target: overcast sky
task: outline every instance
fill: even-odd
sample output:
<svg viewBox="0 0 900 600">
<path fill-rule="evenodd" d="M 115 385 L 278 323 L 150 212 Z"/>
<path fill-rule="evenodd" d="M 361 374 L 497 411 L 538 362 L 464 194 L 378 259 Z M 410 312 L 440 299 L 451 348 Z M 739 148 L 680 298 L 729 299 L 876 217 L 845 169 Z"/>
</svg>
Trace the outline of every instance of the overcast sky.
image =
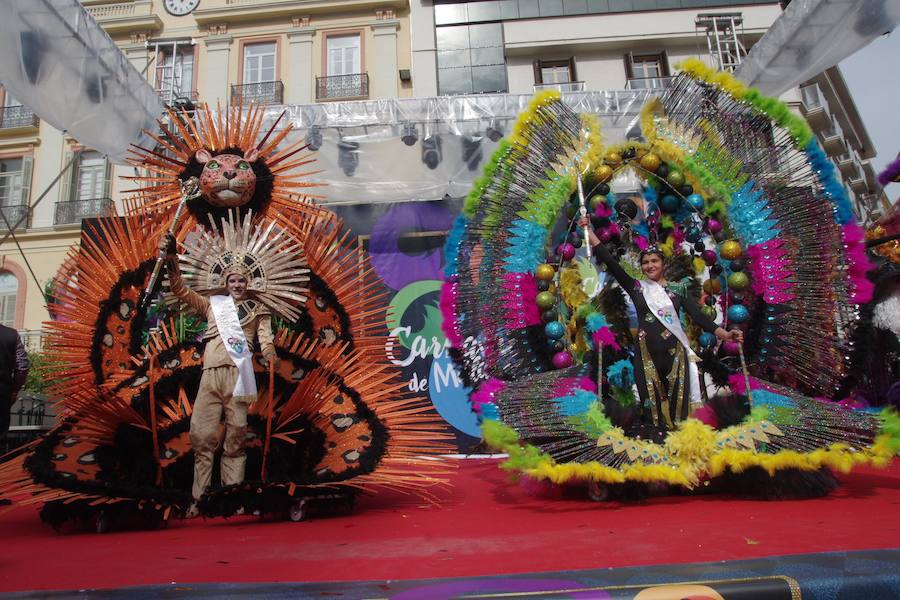
<svg viewBox="0 0 900 600">
<path fill-rule="evenodd" d="M 877 152 L 877 156 L 872 162 L 877 174 L 900 153 L 900 27 L 890 35 L 881 37 L 840 63 L 841 70 Z M 889 198 L 896 201 L 900 196 L 900 183 L 891 183 L 885 189 Z"/>
</svg>

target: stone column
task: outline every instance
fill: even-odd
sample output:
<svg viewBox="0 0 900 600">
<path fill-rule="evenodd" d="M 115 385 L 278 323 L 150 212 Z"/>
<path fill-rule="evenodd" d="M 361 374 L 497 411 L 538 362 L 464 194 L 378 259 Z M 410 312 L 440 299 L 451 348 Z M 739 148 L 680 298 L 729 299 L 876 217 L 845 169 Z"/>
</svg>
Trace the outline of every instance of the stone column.
<svg viewBox="0 0 900 600">
<path fill-rule="evenodd" d="M 412 74 L 413 98 L 432 97 L 438 96 L 436 47 L 434 10 L 432 0 L 410 0 L 410 37 L 412 60 Z"/>
<path fill-rule="evenodd" d="M 392 19 L 377 21 L 371 25 L 374 37 L 374 50 L 369 56 L 374 60 L 366 65 L 370 76 L 370 92 L 369 97 L 373 99 L 390 99 L 397 98 L 399 94 L 399 79 L 397 53 L 397 38 L 399 26 L 399 20 Z"/>
<path fill-rule="evenodd" d="M 229 35 L 211 35 L 205 39 L 206 51 L 206 64 L 200 67 L 205 71 L 206 87 L 201 96 L 201 100 L 207 103 L 211 106 L 215 106 L 217 100 L 226 105 L 230 104 L 229 66 L 230 51 L 233 37 Z"/>
<path fill-rule="evenodd" d="M 287 65 L 289 69 L 286 76 L 286 84 L 284 105 L 300 105 L 313 103 L 314 97 L 313 40 L 316 28 L 304 27 L 291 30 L 287 34 L 289 44 Z"/>
</svg>

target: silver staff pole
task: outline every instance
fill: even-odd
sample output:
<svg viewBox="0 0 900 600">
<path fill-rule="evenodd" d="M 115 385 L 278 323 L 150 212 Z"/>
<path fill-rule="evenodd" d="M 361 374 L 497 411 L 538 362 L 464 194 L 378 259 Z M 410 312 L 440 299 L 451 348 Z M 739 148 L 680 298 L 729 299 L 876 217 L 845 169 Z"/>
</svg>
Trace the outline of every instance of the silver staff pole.
<svg viewBox="0 0 900 600">
<path fill-rule="evenodd" d="M 581 217 L 585 217 L 588 213 L 585 198 L 582 178 L 583 174 L 578 160 L 576 160 L 575 165 L 576 169 L 577 187 L 579 202 L 579 213 Z M 588 259 L 592 259 L 592 251 L 589 234 L 589 225 L 584 227 L 583 235 Z"/>
<path fill-rule="evenodd" d="M 188 201 L 200 196 L 199 185 L 199 179 L 196 177 L 191 177 L 181 183 L 182 198 L 177 208 L 172 222 L 167 233 L 170 235 L 174 235 L 176 228 L 185 209 Z M 139 305 L 141 310 L 145 310 L 154 294 L 167 254 L 166 250 L 162 249 L 159 253 L 148 283 L 144 291 L 142 299 Z"/>
</svg>

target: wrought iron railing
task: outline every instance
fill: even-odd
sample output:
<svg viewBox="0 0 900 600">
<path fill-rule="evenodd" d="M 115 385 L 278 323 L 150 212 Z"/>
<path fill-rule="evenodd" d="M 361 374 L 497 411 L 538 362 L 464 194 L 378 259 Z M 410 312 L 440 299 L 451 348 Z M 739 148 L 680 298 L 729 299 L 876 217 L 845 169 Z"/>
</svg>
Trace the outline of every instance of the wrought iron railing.
<svg viewBox="0 0 900 600">
<path fill-rule="evenodd" d="M 232 102 L 243 101 L 244 104 L 251 102 L 263 104 L 283 104 L 284 86 L 283 81 L 269 81 L 231 86 L 231 96 Z"/>
<path fill-rule="evenodd" d="M 340 75 L 321 77 L 317 77 L 316 96 L 316 100 L 344 99 L 349 98 L 367 98 L 369 94 L 369 78 L 367 73 L 357 73 L 359 74 Z"/>
<path fill-rule="evenodd" d="M 104 197 L 103 198 L 83 199 L 71 201 L 57 202 L 55 214 L 55 224 L 59 225 L 80 223 L 81 219 L 95 217 L 105 215 L 113 207 L 113 202 L 110 198 Z"/>
<path fill-rule="evenodd" d="M 639 89 L 664 89 L 670 87 L 673 79 L 671 76 L 662 77 L 630 78 L 626 80 L 626 89 L 638 90 Z"/>
<path fill-rule="evenodd" d="M 38 117 L 33 110 L 25 106 L 18 105 L 10 106 L 0 107 L 0 128 L 5 129 L 23 127 L 37 127 L 39 123 Z"/>
<path fill-rule="evenodd" d="M 0 206 L 0 211 L 5 219 L 5 222 L 0 222 L 0 226 L 4 228 L 8 225 L 14 227 L 19 223 L 19 227 L 27 227 L 27 218 L 29 207 L 27 204 L 15 204 L 13 205 L 4 205 Z"/>
</svg>

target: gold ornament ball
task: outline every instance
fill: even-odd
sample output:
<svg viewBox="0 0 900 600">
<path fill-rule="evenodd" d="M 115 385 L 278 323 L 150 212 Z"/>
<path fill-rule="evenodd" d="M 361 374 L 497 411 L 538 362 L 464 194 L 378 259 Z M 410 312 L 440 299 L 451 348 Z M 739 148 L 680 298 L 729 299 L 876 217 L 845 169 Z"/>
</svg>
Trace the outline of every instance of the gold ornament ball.
<svg viewBox="0 0 900 600">
<path fill-rule="evenodd" d="M 741 257 L 742 251 L 740 243 L 735 240 L 725 240 L 720 246 L 720 254 L 724 259 L 731 260 L 735 260 Z"/>
<path fill-rule="evenodd" d="M 537 279 L 541 280 L 545 280 L 549 281 L 553 279 L 555 275 L 555 270 L 553 266 L 549 264 L 544 263 L 539 265 L 536 269 L 535 275 Z"/>
<path fill-rule="evenodd" d="M 719 294 L 721 291 L 721 285 L 720 281 L 716 278 L 712 278 L 707 280 L 703 284 L 703 291 L 709 294 Z"/>
<path fill-rule="evenodd" d="M 536 302 L 537 306 L 542 310 L 546 311 L 554 307 L 556 302 L 555 295 L 548 291 L 537 293 Z"/>
<path fill-rule="evenodd" d="M 595 176 L 598 183 L 604 183 L 608 181 L 612 178 L 613 173 L 613 169 L 608 165 L 602 163 L 595 171 Z"/>
<path fill-rule="evenodd" d="M 622 163 L 622 156 L 617 152 L 607 152 L 604 158 L 605 162 L 606 162 L 612 165 L 618 165 Z"/>
<path fill-rule="evenodd" d="M 701 313 L 710 319 L 713 320 L 716 318 L 717 314 L 716 308 L 713 306 L 704 305 L 701 309 Z"/>
<path fill-rule="evenodd" d="M 750 285 L 750 280 L 746 273 L 742 271 L 731 273 L 728 277 L 728 285 L 732 290 L 739 291 L 745 291 Z"/>
<path fill-rule="evenodd" d="M 652 153 L 647 153 L 640 159 L 640 163 L 641 167 L 648 171 L 652 172 L 656 172 L 661 164 L 660 158 L 656 155 Z"/>
</svg>

